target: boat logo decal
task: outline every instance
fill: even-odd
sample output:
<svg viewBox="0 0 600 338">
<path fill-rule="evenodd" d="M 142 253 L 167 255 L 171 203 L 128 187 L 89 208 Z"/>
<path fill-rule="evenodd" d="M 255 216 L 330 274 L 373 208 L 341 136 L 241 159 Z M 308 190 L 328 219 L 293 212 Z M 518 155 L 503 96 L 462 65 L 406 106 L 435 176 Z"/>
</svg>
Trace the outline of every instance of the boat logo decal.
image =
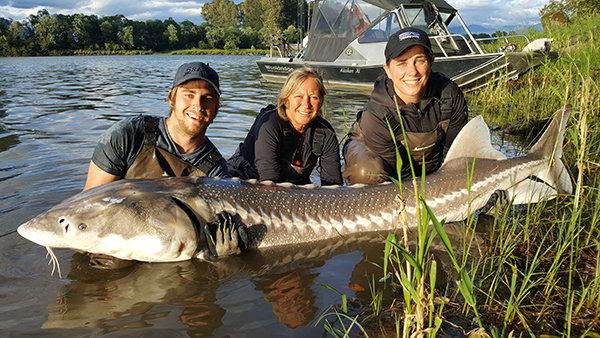
<svg viewBox="0 0 600 338">
<path fill-rule="evenodd" d="M 265 67 L 268 72 L 277 73 L 289 74 L 290 73 L 294 70 L 292 67 L 286 66 L 281 66 L 265 65 Z"/>
<path fill-rule="evenodd" d="M 340 68 L 340 73 L 352 74 L 357 73 L 357 74 L 360 73 L 360 69 L 346 68 Z"/>
<path fill-rule="evenodd" d="M 347 56 L 351 56 L 353 53 L 353 49 L 351 48 L 346 48 L 345 53 Z"/>
<path fill-rule="evenodd" d="M 414 38 L 418 39 L 420 38 L 420 34 L 416 32 L 409 31 L 401 34 L 399 34 L 399 41 L 404 41 L 402 40 Z"/>
</svg>

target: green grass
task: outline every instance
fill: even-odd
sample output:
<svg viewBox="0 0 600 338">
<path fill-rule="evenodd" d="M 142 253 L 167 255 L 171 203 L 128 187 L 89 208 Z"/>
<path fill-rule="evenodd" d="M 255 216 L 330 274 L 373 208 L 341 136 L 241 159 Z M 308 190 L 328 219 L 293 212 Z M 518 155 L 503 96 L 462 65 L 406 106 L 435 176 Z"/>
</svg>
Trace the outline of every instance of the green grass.
<svg viewBox="0 0 600 338">
<path fill-rule="evenodd" d="M 554 38 L 553 47 L 560 52 L 559 58 L 542 66 L 513 82 L 494 84 L 466 95 L 470 107 L 482 114 L 489 125 L 519 122 L 524 135 L 531 141 L 537 136 L 533 131 L 538 121 L 551 118 L 553 113 L 565 104 L 573 104 L 574 110 L 565 137 L 563 160 L 568 167 L 576 184 L 574 195 L 562 197 L 558 200 L 505 211 L 496 217 L 494 229 L 491 233 L 487 252 L 473 259 L 480 268 L 470 272 L 479 276 L 477 291 L 485 324 L 496 336 L 505 337 L 512 332 L 536 337 L 541 333 L 560 336 L 594 336 L 592 332 L 600 333 L 599 264 L 600 229 L 598 223 L 600 216 L 600 188 L 598 179 L 600 139 L 600 42 L 600 15 L 573 22 L 565 29 L 542 33 L 531 30 L 524 32 L 532 40 L 543 37 Z"/>
<path fill-rule="evenodd" d="M 49 55 L 54 56 L 77 55 L 154 55 L 152 54 L 161 55 L 263 55 L 267 54 L 270 50 L 254 49 L 238 49 L 234 50 L 216 49 L 199 49 L 195 48 L 193 49 L 189 49 L 159 52 L 155 52 L 151 50 L 110 50 L 106 49 L 94 50 L 71 50 L 51 51 Z"/>
<path fill-rule="evenodd" d="M 493 226 L 483 243 L 473 241 L 477 223 L 470 219 L 464 222 L 464 232 L 459 255 L 454 254 L 457 248 L 444 241 L 443 221 L 438 222 L 423 202 L 416 248 L 410 248 L 395 235 L 390 235 L 386 244 L 382 275 L 391 270 L 393 278 L 385 278 L 385 283 L 399 284 L 394 308 L 376 311 L 394 313 L 385 317 L 396 327 L 394 337 L 433 336 L 445 327 L 455 325 L 446 320 L 450 316 L 460 316 L 468 323 L 477 323 L 471 333 L 479 336 L 510 337 L 564 336 L 569 337 L 600 337 L 600 141 L 600 16 L 574 21 L 565 29 L 542 33 L 531 30 L 524 32 L 532 40 L 542 37 L 554 37 L 553 48 L 562 52 L 559 58 L 523 75 L 516 81 L 494 84 L 466 95 L 471 110 L 482 114 L 490 126 L 517 122 L 528 143 L 536 139 L 539 122 L 548 119 L 565 104 L 573 104 L 573 112 L 567 128 L 563 150 L 563 161 L 570 171 L 575 187 L 573 195 L 561 196 L 555 200 L 527 206 L 501 208 L 493 218 Z M 432 236 L 440 236 L 457 272 L 458 284 L 449 283 L 446 290 L 435 290 L 437 263 L 428 252 Z M 349 327 L 359 328 L 362 336 L 381 336 L 383 332 L 368 332 L 361 325 L 363 318 L 343 313 L 352 323 L 341 327 L 330 323 L 329 329 L 338 336 L 347 336 Z M 370 284 L 374 304 L 381 304 L 376 287 Z M 445 305 L 446 301 L 460 305 L 462 312 Z M 422 225 L 428 223 L 433 220 L 433 229 Z M 436 295 L 441 295 L 442 303 L 435 302 Z"/>
<path fill-rule="evenodd" d="M 269 53 L 269 50 L 253 49 L 238 49 L 234 50 L 214 49 L 198 49 L 193 49 L 179 50 L 162 53 L 164 54 L 177 55 L 264 55 Z"/>
</svg>

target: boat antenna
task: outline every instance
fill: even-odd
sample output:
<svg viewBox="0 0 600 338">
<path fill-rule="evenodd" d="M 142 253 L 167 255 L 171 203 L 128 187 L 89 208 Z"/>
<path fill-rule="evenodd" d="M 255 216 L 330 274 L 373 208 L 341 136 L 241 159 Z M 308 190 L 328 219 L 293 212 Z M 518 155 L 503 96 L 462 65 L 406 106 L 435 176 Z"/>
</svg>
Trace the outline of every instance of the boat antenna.
<svg viewBox="0 0 600 338">
<path fill-rule="evenodd" d="M 302 50 L 302 44 L 304 33 L 304 0 L 297 0 L 297 27 L 299 31 L 298 42 L 297 46 L 298 52 L 299 54 Z"/>
</svg>

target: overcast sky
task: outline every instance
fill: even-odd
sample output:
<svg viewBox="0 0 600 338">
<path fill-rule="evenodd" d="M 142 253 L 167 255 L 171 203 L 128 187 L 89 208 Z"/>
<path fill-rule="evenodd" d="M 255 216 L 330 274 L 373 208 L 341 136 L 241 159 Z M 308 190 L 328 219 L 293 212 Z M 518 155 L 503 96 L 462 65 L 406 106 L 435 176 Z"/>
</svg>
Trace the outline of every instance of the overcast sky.
<svg viewBox="0 0 600 338">
<path fill-rule="evenodd" d="M 79 0 L 0 0 L 0 17 L 23 22 L 30 14 L 36 14 L 40 9 L 45 9 L 52 14 L 73 14 L 82 13 L 88 15 L 109 15 L 123 14 L 129 19 L 139 21 L 145 21 L 149 19 L 165 20 L 171 17 L 179 22 L 186 20 L 199 24 L 203 21 L 200 10 L 204 2 L 209 0 Z M 539 22 L 539 9 L 550 1 L 547 0 L 446 0 L 457 9 L 464 20 L 469 25 L 476 24 L 493 28 L 509 25 L 522 26 L 533 25 Z M 241 1 L 234 0 L 237 4 Z"/>
</svg>

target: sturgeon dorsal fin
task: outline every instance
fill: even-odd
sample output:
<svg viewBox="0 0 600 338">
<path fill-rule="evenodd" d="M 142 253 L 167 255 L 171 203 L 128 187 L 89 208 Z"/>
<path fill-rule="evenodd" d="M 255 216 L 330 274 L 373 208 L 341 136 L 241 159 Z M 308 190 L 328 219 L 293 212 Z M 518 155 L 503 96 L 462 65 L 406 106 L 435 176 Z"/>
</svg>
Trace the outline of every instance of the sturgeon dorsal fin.
<svg viewBox="0 0 600 338">
<path fill-rule="evenodd" d="M 484 121 L 482 116 L 478 115 L 466 124 L 454 140 L 445 158 L 445 163 L 453 159 L 462 158 L 469 158 L 488 159 L 503 160 L 507 158 L 504 154 L 493 148 L 491 142 L 491 138 L 488 126 Z"/>
</svg>

